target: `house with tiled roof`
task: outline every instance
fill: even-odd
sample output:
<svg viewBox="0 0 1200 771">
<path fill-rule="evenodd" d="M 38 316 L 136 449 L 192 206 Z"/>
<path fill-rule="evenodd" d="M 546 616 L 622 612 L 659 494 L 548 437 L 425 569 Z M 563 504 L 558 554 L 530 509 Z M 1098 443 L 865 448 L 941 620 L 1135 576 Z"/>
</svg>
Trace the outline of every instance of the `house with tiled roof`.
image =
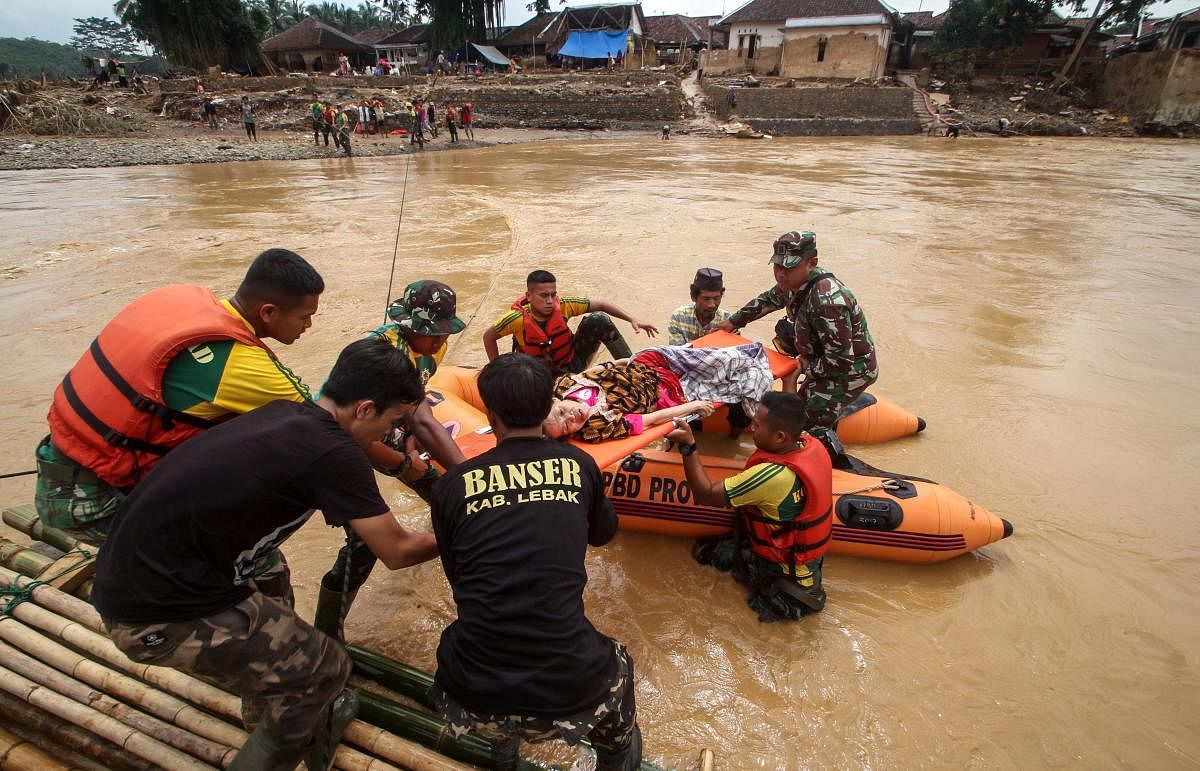
<svg viewBox="0 0 1200 771">
<path fill-rule="evenodd" d="M 707 42 L 707 48 L 716 49 L 724 49 L 728 47 L 728 38 L 727 31 L 723 28 L 716 26 L 722 17 L 716 15 L 688 17 L 701 29 Z"/>
<path fill-rule="evenodd" d="M 557 31 L 552 23 L 559 17 L 559 12 L 547 12 L 536 15 L 525 22 L 510 29 L 496 38 L 495 47 L 509 58 L 516 57 L 528 66 L 534 60 L 542 60 L 546 55 L 549 46 L 557 42 Z"/>
<path fill-rule="evenodd" d="M 699 51 L 707 46 L 707 28 L 702 28 L 687 16 L 679 14 L 669 14 L 657 16 L 646 16 L 646 35 L 655 42 L 658 63 L 683 64 L 691 60 Z"/>
<path fill-rule="evenodd" d="M 901 13 L 902 18 L 913 25 L 910 48 L 908 53 L 909 67 L 915 69 L 929 66 L 928 48 L 938 30 L 942 25 L 945 19 L 946 13 L 936 14 L 930 11 L 918 11 Z"/>
<path fill-rule="evenodd" d="M 740 71 L 800 78 L 845 79 L 877 79 L 884 75 L 892 49 L 898 45 L 896 32 L 906 36 L 912 25 L 901 18 L 899 14 L 879 0 L 750 0 L 722 18 L 717 25 L 729 30 L 728 52 L 711 52 L 704 67 L 707 74 Z"/>
<path fill-rule="evenodd" d="M 332 72 L 337 68 L 339 54 L 346 54 L 352 67 L 368 66 L 373 64 L 373 48 L 332 26 L 313 18 L 308 18 L 263 42 L 262 51 L 273 63 L 285 70 L 312 72 Z"/>
<path fill-rule="evenodd" d="M 373 45 L 377 42 L 393 34 L 397 30 L 386 28 L 376 27 L 354 34 L 355 39 L 368 45 Z"/>
</svg>

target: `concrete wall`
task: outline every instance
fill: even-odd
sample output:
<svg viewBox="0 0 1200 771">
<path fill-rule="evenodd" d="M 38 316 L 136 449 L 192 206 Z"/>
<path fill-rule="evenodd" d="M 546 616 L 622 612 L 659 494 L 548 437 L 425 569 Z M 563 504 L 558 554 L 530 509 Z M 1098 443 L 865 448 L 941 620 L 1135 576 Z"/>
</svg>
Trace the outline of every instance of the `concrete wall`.
<svg viewBox="0 0 1200 771">
<path fill-rule="evenodd" d="M 857 135 L 870 134 L 901 135 L 917 133 L 922 129 L 912 106 L 912 90 L 904 88 L 736 88 L 737 107 L 730 106 L 730 88 L 706 84 L 704 91 L 711 109 L 724 120 L 735 117 L 760 131 L 780 135 Z"/>
<path fill-rule="evenodd" d="M 875 27 L 837 27 L 793 29 L 786 32 L 780 63 L 780 77 L 808 78 L 877 79 L 884 75 L 891 31 L 889 27 L 880 25 Z M 824 59 L 818 62 L 821 40 L 825 41 Z"/>
<path fill-rule="evenodd" d="M 758 42 L 759 47 L 777 48 L 781 46 L 784 39 L 782 29 L 786 19 L 780 19 L 773 21 L 735 24 L 731 26 L 729 37 L 729 49 L 737 50 L 739 36 L 748 35 L 756 35 L 760 38 Z"/>
<path fill-rule="evenodd" d="M 1139 124 L 1151 123 L 1170 126 L 1188 122 L 1200 122 L 1200 50 L 1185 49 L 1128 54 L 1112 59 L 1105 71 L 1103 94 L 1106 104 L 1113 110 L 1128 114 Z"/>
</svg>

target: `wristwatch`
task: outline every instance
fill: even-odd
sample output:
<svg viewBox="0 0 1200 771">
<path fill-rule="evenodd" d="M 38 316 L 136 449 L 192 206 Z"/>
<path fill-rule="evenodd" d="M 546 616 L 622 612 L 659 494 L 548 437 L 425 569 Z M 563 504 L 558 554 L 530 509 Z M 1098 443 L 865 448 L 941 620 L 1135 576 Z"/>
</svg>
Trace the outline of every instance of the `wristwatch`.
<svg viewBox="0 0 1200 771">
<path fill-rule="evenodd" d="M 407 452 L 404 452 L 404 458 L 400 464 L 391 469 L 391 475 L 399 477 L 408 472 L 412 466 L 413 462 L 411 455 Z"/>
<path fill-rule="evenodd" d="M 680 454 L 685 457 L 691 455 L 697 450 L 697 445 L 694 441 L 693 443 L 680 445 L 679 448 Z"/>
</svg>

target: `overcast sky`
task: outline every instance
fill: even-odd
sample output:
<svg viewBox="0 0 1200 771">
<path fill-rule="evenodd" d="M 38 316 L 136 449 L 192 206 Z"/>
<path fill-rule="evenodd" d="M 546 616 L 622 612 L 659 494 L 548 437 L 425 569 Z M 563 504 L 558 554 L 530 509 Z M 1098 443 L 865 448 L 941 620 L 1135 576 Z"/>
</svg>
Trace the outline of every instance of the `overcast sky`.
<svg viewBox="0 0 1200 771">
<path fill-rule="evenodd" d="M 112 0 L 0 0 L 0 37 L 32 37 L 66 44 L 72 35 L 73 19 L 94 16 L 112 16 Z M 642 0 L 643 10 L 647 15 L 680 13 L 692 16 L 721 14 L 734 10 L 746 0 Z M 945 10 L 949 0 L 884 0 L 900 11 L 930 10 L 937 12 Z M 1151 6 L 1151 14 L 1157 16 L 1171 15 L 1197 6 L 1200 0 L 1172 0 Z M 524 8 L 528 0 L 506 0 L 505 24 L 516 25 L 533 15 Z M 601 0 L 571 0 L 574 5 L 592 4 Z M 552 0 L 552 9 L 563 7 L 556 0 Z M 341 4 L 357 6 L 361 0 Z"/>
</svg>

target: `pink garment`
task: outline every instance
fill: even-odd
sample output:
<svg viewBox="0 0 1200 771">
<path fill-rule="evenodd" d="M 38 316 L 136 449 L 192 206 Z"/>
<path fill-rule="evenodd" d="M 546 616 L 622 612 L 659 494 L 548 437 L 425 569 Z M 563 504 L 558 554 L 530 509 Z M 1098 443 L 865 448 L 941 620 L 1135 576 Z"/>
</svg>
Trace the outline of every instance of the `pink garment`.
<svg viewBox="0 0 1200 771">
<path fill-rule="evenodd" d="M 639 414 L 626 414 L 622 417 L 630 427 L 630 435 L 640 435 L 645 429 L 643 415 Z"/>
<path fill-rule="evenodd" d="M 564 398 L 571 399 L 590 407 L 595 407 L 599 399 L 600 394 L 599 387 L 579 386 L 566 394 Z"/>
</svg>

